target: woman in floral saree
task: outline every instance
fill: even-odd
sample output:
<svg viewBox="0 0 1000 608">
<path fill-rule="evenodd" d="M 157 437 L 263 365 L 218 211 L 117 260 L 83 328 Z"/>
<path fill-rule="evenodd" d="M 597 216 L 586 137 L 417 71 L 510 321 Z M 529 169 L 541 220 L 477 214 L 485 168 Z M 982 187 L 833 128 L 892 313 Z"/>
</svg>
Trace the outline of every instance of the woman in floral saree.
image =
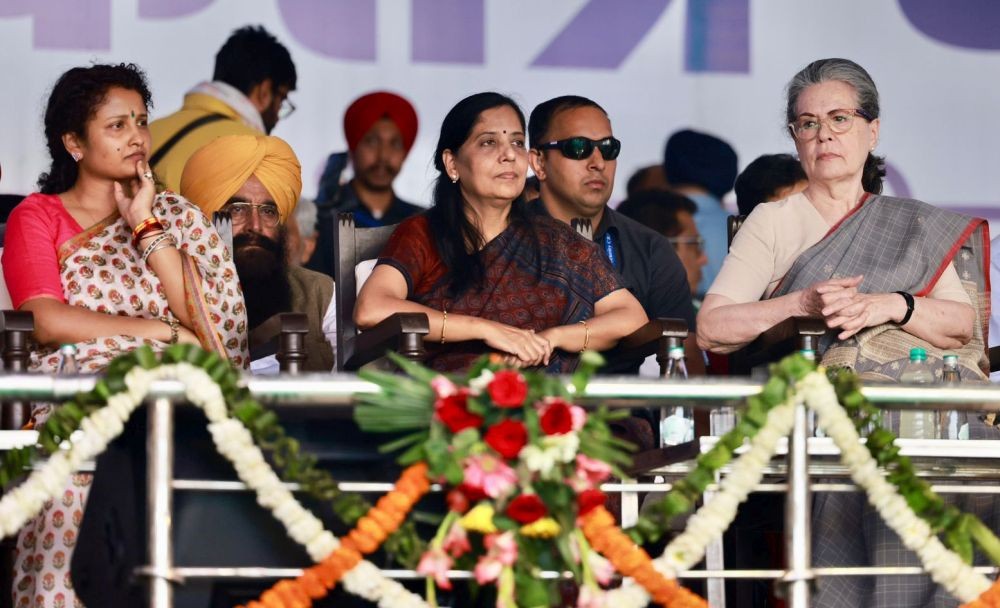
<svg viewBox="0 0 1000 608">
<path fill-rule="evenodd" d="M 31 371 L 52 373 L 58 364 L 58 345 L 75 344 L 81 373 L 100 373 L 113 358 L 146 343 L 157 351 L 177 342 L 195 343 L 226 357 L 239 368 L 247 364 L 246 314 L 229 250 L 224 247 L 208 219 L 193 205 L 171 193 L 156 195 L 153 177 L 146 160 L 151 143 L 146 119 L 150 96 L 143 73 L 133 65 L 98 65 L 66 71 L 53 88 L 45 115 L 45 132 L 53 167 L 39 179 L 40 191 L 26 198 L 9 216 L 2 263 L 13 306 L 34 313 L 36 349 L 32 354 Z M 19 534 L 15 562 L 14 605 L 41 608 L 81 605 L 74 594 L 68 568 L 92 476 L 75 474 L 60 501 L 49 506 Z M 32 412 L 35 425 L 47 418 L 52 406 L 44 404 Z"/>
</svg>

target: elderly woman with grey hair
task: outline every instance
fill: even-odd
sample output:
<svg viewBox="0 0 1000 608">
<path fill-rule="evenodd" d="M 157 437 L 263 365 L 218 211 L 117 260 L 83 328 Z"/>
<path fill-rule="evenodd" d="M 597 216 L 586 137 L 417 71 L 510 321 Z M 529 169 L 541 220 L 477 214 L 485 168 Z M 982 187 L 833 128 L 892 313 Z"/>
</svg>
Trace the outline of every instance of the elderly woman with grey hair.
<svg viewBox="0 0 1000 608">
<path fill-rule="evenodd" d="M 826 366 L 849 366 L 867 379 L 899 380 L 912 348 L 924 348 L 933 367 L 939 368 L 945 349 L 959 355 L 962 380 L 985 380 L 989 368 L 984 341 L 987 310 L 988 229 L 984 220 L 961 216 L 918 201 L 881 195 L 884 161 L 873 154 L 880 136 L 880 98 L 872 78 L 862 67 L 846 59 L 822 59 L 808 65 L 793 77 L 787 88 L 787 127 L 808 180 L 808 188 L 783 200 L 756 207 L 739 230 L 717 278 L 708 291 L 697 319 L 698 343 L 705 349 L 725 353 L 741 348 L 772 327 L 792 317 L 823 318 L 829 330 L 820 343 L 819 355 Z M 818 494 L 814 506 L 814 565 L 918 565 L 916 556 L 904 548 L 860 494 L 844 495 Z M 945 606 L 958 604 L 927 577 L 832 577 L 823 581 L 814 606 Z M 971 432 L 974 438 L 998 438 L 997 429 L 970 419 Z M 992 500 L 983 505 L 968 497 L 962 506 L 992 513 Z"/>
<path fill-rule="evenodd" d="M 756 208 L 741 227 L 697 317 L 698 341 L 703 348 L 724 353 L 743 347 L 771 327 L 791 317 L 821 318 L 831 330 L 821 344 L 824 364 L 851 367 L 868 378 L 898 379 L 911 347 L 926 348 L 931 362 L 940 362 L 944 349 L 959 354 L 964 379 L 985 379 L 989 367 L 983 339 L 986 316 L 978 298 L 988 295 L 984 278 L 988 263 L 985 254 L 987 222 L 938 209 L 922 202 L 880 195 L 884 173 L 882 159 L 872 154 L 879 140 L 880 112 L 878 92 L 869 74 L 860 66 L 846 59 L 826 59 L 813 62 L 791 79 L 787 92 L 787 122 L 809 184 L 803 192 Z"/>
</svg>

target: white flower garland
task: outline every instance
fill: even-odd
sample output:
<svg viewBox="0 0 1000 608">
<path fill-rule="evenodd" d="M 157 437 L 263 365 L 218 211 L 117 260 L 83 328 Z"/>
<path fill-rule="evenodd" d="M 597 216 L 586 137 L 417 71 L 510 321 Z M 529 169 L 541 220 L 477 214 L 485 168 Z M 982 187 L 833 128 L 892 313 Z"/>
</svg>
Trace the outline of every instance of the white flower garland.
<svg viewBox="0 0 1000 608">
<path fill-rule="evenodd" d="M 894 486 L 887 481 L 866 447 L 860 443 L 860 438 L 852 422 L 838 401 L 834 388 L 821 371 L 814 371 L 798 383 L 798 389 L 811 409 L 817 413 L 818 423 L 840 449 L 842 462 L 848 466 L 853 480 L 866 492 L 870 503 L 875 506 L 883 520 L 898 534 L 904 546 L 915 552 L 934 581 L 964 602 L 971 602 L 991 586 L 984 576 L 978 574 L 957 555 L 944 546 L 926 523 L 915 514 Z"/>
<path fill-rule="evenodd" d="M 814 371 L 798 382 L 793 397 L 770 411 L 766 425 L 755 435 L 750 449 L 735 462 L 731 472 L 720 484 L 720 493 L 690 518 L 684 532 L 669 544 L 661 557 L 653 561 L 657 569 L 664 576 L 675 577 L 675 572 L 688 569 L 702 559 L 707 546 L 722 534 L 735 517 L 737 506 L 760 481 L 763 469 L 775 451 L 778 439 L 790 433 L 794 419 L 794 402 L 804 402 L 817 414 L 818 424 L 840 449 L 842 462 L 847 465 L 856 484 L 863 489 L 884 520 L 899 536 L 904 545 L 915 552 L 934 581 L 964 602 L 972 602 L 991 586 L 987 578 L 977 573 L 956 554 L 943 545 L 925 521 L 915 514 L 894 486 L 887 481 L 866 447 L 862 443 L 852 422 L 838 401 L 834 388 L 822 371 Z M 605 593 L 605 606 L 642 608 L 650 599 L 641 586 L 630 581 L 620 588 Z"/>
<path fill-rule="evenodd" d="M 991 583 L 944 546 L 926 523 L 915 514 L 895 488 L 884 477 L 836 397 L 835 390 L 821 371 L 814 371 L 797 383 L 795 393 L 784 403 L 772 409 L 765 424 L 752 439 L 750 449 L 736 460 L 729 475 L 720 483 L 720 492 L 690 518 L 684 532 L 672 541 L 654 564 L 663 575 L 672 577 L 700 561 L 708 544 L 718 538 L 734 519 L 739 505 L 759 482 L 780 438 L 788 435 L 793 424 L 795 403 L 800 400 L 817 413 L 818 423 L 841 450 L 841 460 L 848 466 L 853 480 L 867 493 L 868 499 L 905 545 L 918 555 L 932 579 L 964 602 L 971 602 L 989 588 Z M 18 532 L 48 501 L 59 497 L 67 478 L 84 462 L 97 456 L 123 431 L 125 422 L 142 402 L 153 380 L 175 378 L 185 383 L 187 400 L 205 411 L 217 450 L 232 462 L 240 479 L 255 492 L 259 503 L 273 513 L 295 541 L 304 546 L 313 560 L 320 562 L 340 545 L 338 539 L 287 490 L 240 421 L 229 417 L 221 390 L 205 371 L 184 362 L 148 370 L 135 366 L 124 378 L 126 390 L 112 396 L 104 406 L 80 422 L 80 435 L 68 449 L 56 452 L 21 484 L 0 498 L 0 539 Z M 342 578 L 345 589 L 382 607 L 427 607 L 426 601 L 388 578 L 370 562 L 362 561 Z M 629 584 L 605 594 L 604 605 L 644 607 L 650 598 L 639 585 Z"/>
<path fill-rule="evenodd" d="M 735 461 L 729 474 L 720 482 L 719 493 L 690 517 L 683 533 L 670 542 L 661 556 L 654 561 L 654 566 L 664 577 L 675 578 L 677 571 L 687 570 L 701 560 L 708 545 L 721 536 L 735 518 L 739 506 L 762 479 L 764 469 L 769 462 L 781 437 L 787 437 L 793 425 L 796 400 L 791 396 L 786 402 L 772 408 L 763 427 L 754 435 L 748 450 Z M 631 583 L 610 591 L 605 596 L 606 606 L 642 608 L 648 604 L 650 597 L 641 586 Z"/>
<path fill-rule="evenodd" d="M 232 462 L 241 480 L 256 493 L 258 502 L 270 511 L 285 527 L 290 537 L 305 547 L 313 561 L 320 562 L 340 545 L 333 534 L 323 528 L 322 523 L 296 500 L 267 463 L 242 422 L 229 417 L 221 390 L 205 371 L 186 363 L 179 363 L 148 370 L 135 366 L 124 378 L 127 389 L 110 397 L 107 405 L 84 419 L 80 425 L 81 434 L 68 449 L 56 452 L 21 484 L 0 499 L 0 539 L 16 533 L 49 501 L 61 494 L 66 479 L 84 462 L 97 456 L 123 431 L 125 423 L 143 400 L 153 380 L 175 378 L 183 382 L 188 401 L 203 409 L 209 421 L 208 426 L 218 450 Z M 371 562 L 363 561 L 344 575 L 343 584 L 345 589 L 385 608 L 400 606 L 419 608 L 428 607 L 427 603 L 395 581 L 386 578 Z"/>
</svg>

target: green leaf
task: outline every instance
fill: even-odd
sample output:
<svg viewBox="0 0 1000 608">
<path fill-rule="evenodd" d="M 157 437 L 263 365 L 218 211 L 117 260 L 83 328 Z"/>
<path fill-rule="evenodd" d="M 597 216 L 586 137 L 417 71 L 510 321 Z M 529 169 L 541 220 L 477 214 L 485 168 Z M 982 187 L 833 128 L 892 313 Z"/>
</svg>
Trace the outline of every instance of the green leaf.
<svg viewBox="0 0 1000 608">
<path fill-rule="evenodd" d="M 971 564 L 973 557 L 973 546 L 971 537 L 967 528 L 963 527 L 957 527 L 947 531 L 945 537 L 949 548 L 957 554 L 967 564 Z"/>
<path fill-rule="evenodd" d="M 395 352 L 390 352 L 386 355 L 409 376 L 426 384 L 439 375 L 439 373 L 409 360 Z"/>
<path fill-rule="evenodd" d="M 711 450 L 699 456 L 697 460 L 698 464 L 713 472 L 719 469 L 730 461 L 732 457 L 732 451 L 725 445 L 720 442 L 715 445 Z"/>
<path fill-rule="evenodd" d="M 425 431 L 418 431 L 379 446 L 379 452 L 384 454 L 397 451 L 417 443 L 421 443 L 428 438 L 428 433 Z"/>
<path fill-rule="evenodd" d="M 480 436 L 479 431 L 475 428 L 467 428 L 452 436 L 452 446 L 454 450 L 465 452 L 475 444 L 480 441 Z"/>
<path fill-rule="evenodd" d="M 544 580 L 536 577 L 526 572 L 521 572 L 519 568 L 515 573 L 515 583 L 517 605 L 527 608 L 547 607 L 552 605 L 555 598 L 550 597 L 549 586 Z"/>
</svg>

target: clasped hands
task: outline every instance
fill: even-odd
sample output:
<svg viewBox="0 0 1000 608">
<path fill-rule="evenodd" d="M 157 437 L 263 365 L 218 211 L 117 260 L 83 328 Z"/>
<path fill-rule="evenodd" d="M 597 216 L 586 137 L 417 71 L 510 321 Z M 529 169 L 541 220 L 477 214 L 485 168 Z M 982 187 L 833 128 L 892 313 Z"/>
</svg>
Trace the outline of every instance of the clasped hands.
<svg viewBox="0 0 1000 608">
<path fill-rule="evenodd" d="M 521 329 L 501 323 L 490 321 L 487 325 L 483 340 L 492 348 L 502 353 L 504 363 L 517 367 L 531 367 L 541 365 L 548 365 L 552 354 L 555 349 L 560 347 L 560 327 L 550 328 L 537 333 L 530 329 Z"/>
<path fill-rule="evenodd" d="M 901 307 L 905 307 L 905 303 L 899 295 L 893 293 L 869 294 L 859 292 L 858 287 L 863 281 L 863 274 L 852 277 L 831 279 L 817 283 L 800 292 L 801 309 L 807 317 L 823 319 L 828 328 L 839 329 L 838 340 L 844 340 L 856 334 L 863 329 L 893 321 L 899 321 Z"/>
</svg>

